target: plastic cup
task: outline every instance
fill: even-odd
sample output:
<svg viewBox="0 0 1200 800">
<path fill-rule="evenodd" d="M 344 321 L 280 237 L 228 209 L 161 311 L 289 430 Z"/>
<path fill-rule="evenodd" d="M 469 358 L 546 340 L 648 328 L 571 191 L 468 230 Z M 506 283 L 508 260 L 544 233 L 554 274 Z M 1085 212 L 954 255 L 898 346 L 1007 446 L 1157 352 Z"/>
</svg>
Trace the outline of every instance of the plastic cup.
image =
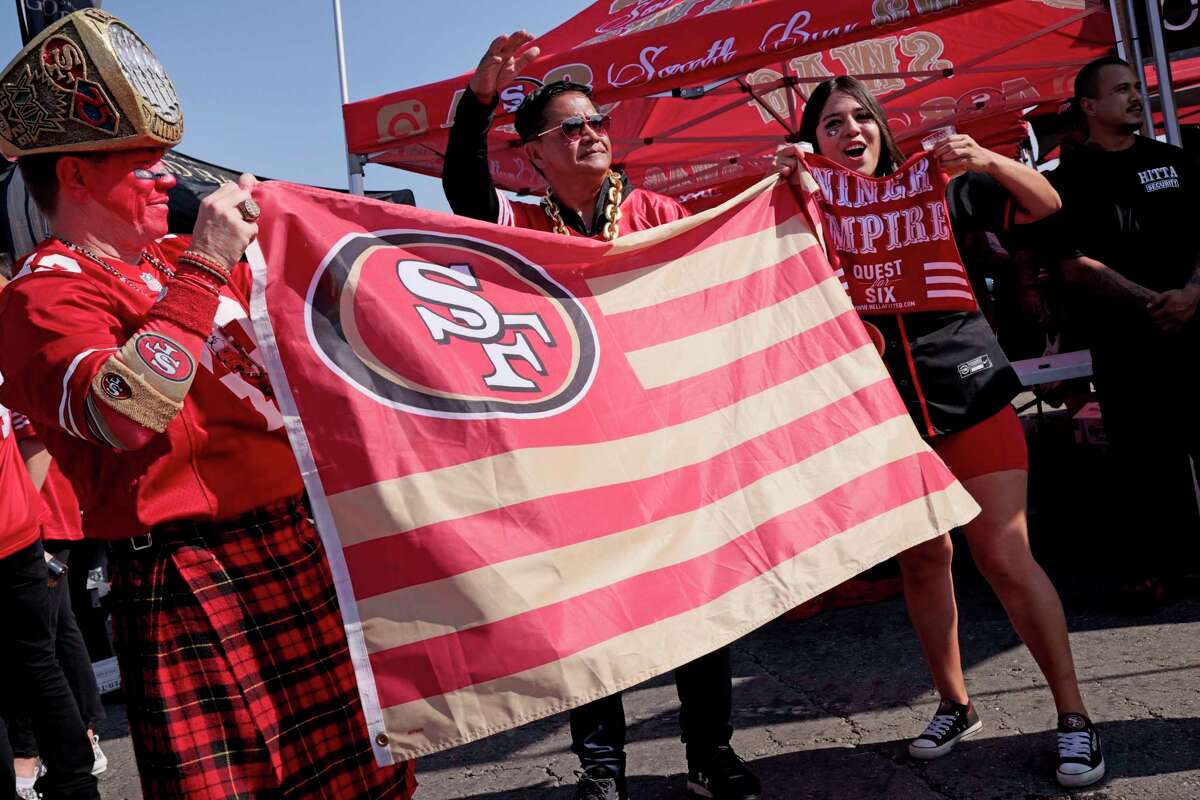
<svg viewBox="0 0 1200 800">
<path fill-rule="evenodd" d="M 953 124 L 932 129 L 921 139 L 921 145 L 924 151 L 932 151 L 945 141 L 956 134 L 956 130 Z"/>
</svg>

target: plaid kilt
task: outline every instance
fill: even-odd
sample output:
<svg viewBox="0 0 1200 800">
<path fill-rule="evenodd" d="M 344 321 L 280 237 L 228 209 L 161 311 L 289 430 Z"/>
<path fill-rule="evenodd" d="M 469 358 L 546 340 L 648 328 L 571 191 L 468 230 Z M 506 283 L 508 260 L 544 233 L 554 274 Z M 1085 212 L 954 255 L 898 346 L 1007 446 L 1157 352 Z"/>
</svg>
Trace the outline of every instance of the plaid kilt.
<svg viewBox="0 0 1200 800">
<path fill-rule="evenodd" d="M 155 529 L 156 545 L 147 551 L 131 552 L 125 546 L 114 572 L 114 621 L 130 727 L 145 797 L 193 800 L 276 797 L 330 800 L 411 797 L 416 785 L 412 762 L 380 769 L 375 765 L 333 584 L 320 540 L 303 501 L 293 500 L 220 524 L 180 523 Z"/>
</svg>

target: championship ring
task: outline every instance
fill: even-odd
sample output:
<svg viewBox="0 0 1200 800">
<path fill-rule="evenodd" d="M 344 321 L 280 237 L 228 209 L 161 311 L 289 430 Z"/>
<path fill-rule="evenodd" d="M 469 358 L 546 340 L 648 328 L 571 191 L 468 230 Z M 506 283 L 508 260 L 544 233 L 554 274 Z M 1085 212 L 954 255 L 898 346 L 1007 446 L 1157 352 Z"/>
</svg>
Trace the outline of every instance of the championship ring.
<svg viewBox="0 0 1200 800">
<path fill-rule="evenodd" d="M 0 74 L 0 152 L 9 159 L 44 152 L 88 152 L 174 146 L 183 136 L 183 116 L 176 92 L 161 63 L 136 33 L 114 15 L 90 7 L 65 17 L 36 36 Z"/>
</svg>

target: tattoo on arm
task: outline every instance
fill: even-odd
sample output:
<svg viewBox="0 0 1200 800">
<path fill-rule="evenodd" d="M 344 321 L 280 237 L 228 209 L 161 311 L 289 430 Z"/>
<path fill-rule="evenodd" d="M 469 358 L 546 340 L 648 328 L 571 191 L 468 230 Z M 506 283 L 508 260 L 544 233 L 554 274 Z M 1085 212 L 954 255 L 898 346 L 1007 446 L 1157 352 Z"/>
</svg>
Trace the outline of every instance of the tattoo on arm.
<svg viewBox="0 0 1200 800">
<path fill-rule="evenodd" d="M 1155 292 L 1128 279 L 1116 271 L 1095 260 L 1086 258 L 1077 258 L 1068 263 L 1075 266 L 1066 270 L 1069 282 L 1077 283 L 1083 289 L 1100 298 L 1126 305 L 1135 304 L 1142 309 L 1157 296 Z"/>
</svg>

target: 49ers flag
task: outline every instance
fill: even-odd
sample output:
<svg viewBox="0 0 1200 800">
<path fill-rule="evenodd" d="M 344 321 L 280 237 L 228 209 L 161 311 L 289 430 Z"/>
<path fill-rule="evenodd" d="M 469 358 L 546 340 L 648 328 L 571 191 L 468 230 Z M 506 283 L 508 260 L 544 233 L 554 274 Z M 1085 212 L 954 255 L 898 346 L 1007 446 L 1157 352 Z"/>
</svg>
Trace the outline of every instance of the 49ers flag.
<svg viewBox="0 0 1200 800">
<path fill-rule="evenodd" d="M 564 710 L 648 679 L 726 644 L 788 609 L 897 552 L 969 520 L 978 508 L 918 436 L 850 302 L 833 274 L 790 187 L 767 179 L 721 207 L 608 243 L 502 227 L 298 186 L 269 183 L 255 190 L 263 211 L 255 268 L 254 320 L 333 568 L 373 743 L 380 761 L 428 754 Z"/>
</svg>

